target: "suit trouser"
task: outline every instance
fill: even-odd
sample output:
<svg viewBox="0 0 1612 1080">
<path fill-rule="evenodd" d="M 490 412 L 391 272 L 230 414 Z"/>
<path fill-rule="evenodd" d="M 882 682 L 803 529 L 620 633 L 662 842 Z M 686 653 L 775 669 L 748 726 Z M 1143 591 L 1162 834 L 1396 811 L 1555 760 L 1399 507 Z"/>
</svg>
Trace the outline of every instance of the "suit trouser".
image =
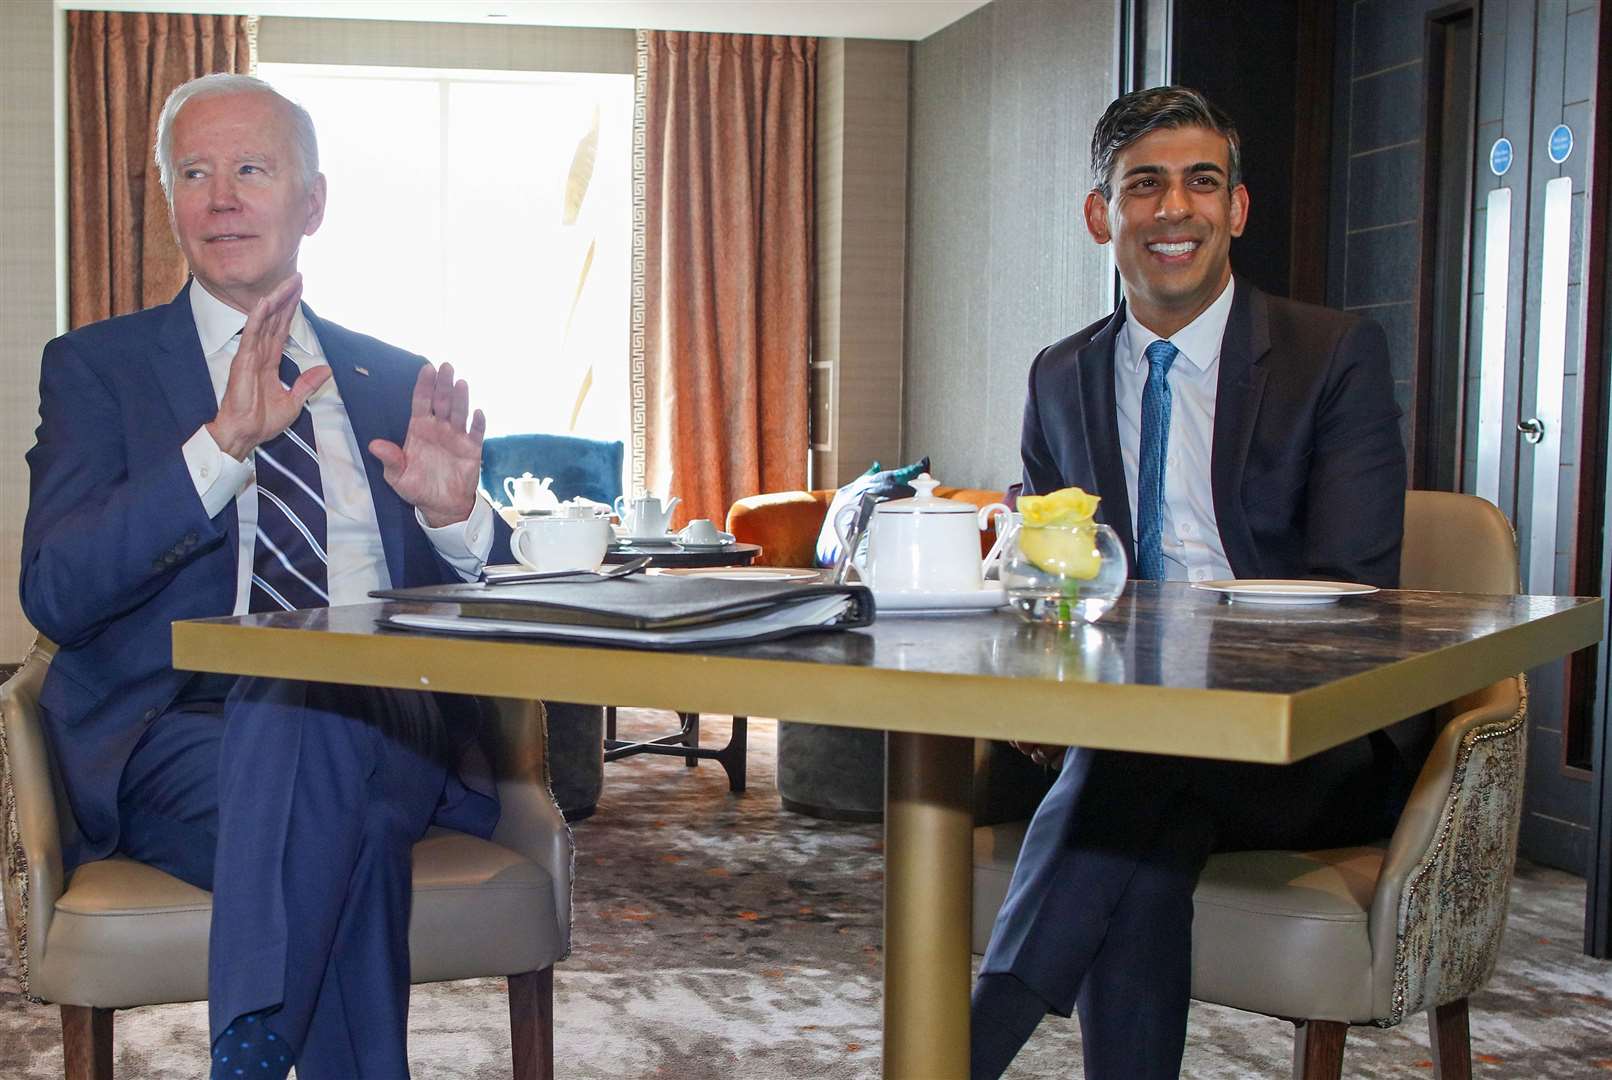
<svg viewBox="0 0 1612 1080">
<path fill-rule="evenodd" d="M 120 789 L 121 851 L 213 892 L 209 963 L 209 1018 L 213 1041 L 243 1014 L 270 1010 L 266 1022 L 298 1051 L 296 1063 L 300 1079 L 407 1076 L 406 1027 L 409 980 L 407 929 L 412 895 L 411 848 L 427 827 L 444 788 L 447 768 L 437 704 L 428 694 L 242 678 L 223 701 L 185 700 L 153 723 L 125 767 Z"/>
<path fill-rule="evenodd" d="M 1265 766 L 1074 748 L 1068 751 L 1062 772 L 1032 819 L 980 972 L 1012 974 L 1062 1016 L 1078 1010 L 1088 1079 L 1177 1077 L 1184 1046 L 1191 981 L 1192 894 L 1204 864 L 1214 850 L 1339 846 L 1382 837 L 1392 828 L 1392 779 L 1364 738 L 1290 766 Z"/>
</svg>

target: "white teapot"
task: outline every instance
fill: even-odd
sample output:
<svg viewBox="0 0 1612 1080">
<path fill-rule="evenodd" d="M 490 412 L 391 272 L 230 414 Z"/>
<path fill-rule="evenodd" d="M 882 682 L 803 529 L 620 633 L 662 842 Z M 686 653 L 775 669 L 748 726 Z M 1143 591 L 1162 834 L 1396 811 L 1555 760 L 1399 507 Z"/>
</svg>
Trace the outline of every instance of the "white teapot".
<svg viewBox="0 0 1612 1080">
<path fill-rule="evenodd" d="M 858 567 L 867 585 L 880 592 L 967 592 L 981 589 L 983 562 L 980 555 L 980 532 L 990 524 L 991 515 L 1007 509 L 997 504 L 979 511 L 970 503 L 934 496 L 938 482 L 926 472 L 911 482 L 916 496 L 877 504 L 869 524 L 869 540 L 865 567 Z M 848 544 L 847 528 L 850 518 L 842 512 L 834 524 L 843 546 Z"/>
<path fill-rule="evenodd" d="M 656 497 L 647 494 L 630 499 L 619 495 L 612 506 L 619 518 L 626 534 L 633 537 L 652 537 L 667 535 L 674 510 L 681 500 L 677 496 L 664 503 Z"/>
<path fill-rule="evenodd" d="M 559 499 L 550 489 L 552 477 L 536 478 L 529 472 L 524 472 L 521 477 L 506 477 L 502 485 L 511 505 L 520 513 L 552 513 L 559 507 Z"/>
</svg>

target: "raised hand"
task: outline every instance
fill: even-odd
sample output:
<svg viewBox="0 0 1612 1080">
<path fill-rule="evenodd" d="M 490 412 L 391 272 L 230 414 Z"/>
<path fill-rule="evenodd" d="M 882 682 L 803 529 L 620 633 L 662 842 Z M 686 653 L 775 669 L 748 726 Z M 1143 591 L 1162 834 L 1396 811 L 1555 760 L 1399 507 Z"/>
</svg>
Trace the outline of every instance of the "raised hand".
<svg viewBox="0 0 1612 1080">
<path fill-rule="evenodd" d="M 305 402 L 332 374 L 329 366 L 320 366 L 302 373 L 288 392 L 279 381 L 280 361 L 291 322 L 301 300 L 302 277 L 295 273 L 255 305 L 247 319 L 215 418 L 206 425 L 218 447 L 238 460 L 244 461 L 257 446 L 281 433 L 294 422 Z"/>
<path fill-rule="evenodd" d="M 382 439 L 372 440 L 368 448 L 383 465 L 385 479 L 403 500 L 418 508 L 428 525 L 438 527 L 467 520 L 473 508 L 480 471 L 486 419 L 478 408 L 471 417 L 468 386 L 463 380 L 455 381 L 451 364 L 445 363 L 435 370 L 429 363 L 422 367 L 413 392 L 411 416 L 403 447 Z"/>
</svg>

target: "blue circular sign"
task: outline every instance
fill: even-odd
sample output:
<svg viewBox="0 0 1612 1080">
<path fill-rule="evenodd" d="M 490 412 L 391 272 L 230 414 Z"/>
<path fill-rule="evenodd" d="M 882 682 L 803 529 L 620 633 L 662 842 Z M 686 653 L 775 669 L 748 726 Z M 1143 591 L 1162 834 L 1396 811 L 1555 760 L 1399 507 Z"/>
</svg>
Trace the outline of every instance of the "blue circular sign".
<svg viewBox="0 0 1612 1080">
<path fill-rule="evenodd" d="M 1495 140 L 1491 148 L 1489 156 L 1489 165 L 1494 175 L 1499 176 L 1504 176 L 1511 166 L 1513 158 L 1513 148 L 1509 139 L 1502 137 Z"/>
<path fill-rule="evenodd" d="M 1551 131 L 1548 141 L 1548 152 L 1551 160 L 1558 165 L 1563 164 L 1571 155 L 1574 145 L 1574 136 L 1571 128 L 1565 124 L 1559 124 Z"/>
</svg>

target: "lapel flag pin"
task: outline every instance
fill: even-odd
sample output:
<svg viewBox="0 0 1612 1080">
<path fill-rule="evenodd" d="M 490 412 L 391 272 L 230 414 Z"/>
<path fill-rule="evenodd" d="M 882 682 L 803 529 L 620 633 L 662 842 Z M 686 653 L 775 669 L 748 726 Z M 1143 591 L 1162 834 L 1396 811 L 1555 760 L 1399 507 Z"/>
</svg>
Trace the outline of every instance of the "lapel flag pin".
<svg viewBox="0 0 1612 1080">
<path fill-rule="evenodd" d="M 358 375 L 369 376 L 370 374 L 369 370 L 364 367 L 355 365 L 354 369 Z"/>
</svg>

